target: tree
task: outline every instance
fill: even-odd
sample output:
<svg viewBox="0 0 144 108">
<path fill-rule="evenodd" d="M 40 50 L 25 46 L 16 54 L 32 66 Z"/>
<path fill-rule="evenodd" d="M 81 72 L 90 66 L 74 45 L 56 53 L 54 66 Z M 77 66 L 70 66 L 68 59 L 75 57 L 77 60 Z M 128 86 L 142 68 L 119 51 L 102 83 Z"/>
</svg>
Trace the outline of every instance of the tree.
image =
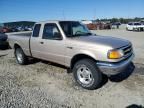
<svg viewBox="0 0 144 108">
<path fill-rule="evenodd" d="M 117 18 L 112 18 L 111 21 L 111 23 L 119 22 L 119 19 Z"/>
</svg>

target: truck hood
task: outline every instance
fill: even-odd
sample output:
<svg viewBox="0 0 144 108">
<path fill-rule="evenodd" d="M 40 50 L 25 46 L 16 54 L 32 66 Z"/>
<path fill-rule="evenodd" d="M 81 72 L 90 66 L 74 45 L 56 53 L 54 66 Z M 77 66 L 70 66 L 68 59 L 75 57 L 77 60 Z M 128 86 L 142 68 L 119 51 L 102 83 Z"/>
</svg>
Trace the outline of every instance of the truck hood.
<svg viewBox="0 0 144 108">
<path fill-rule="evenodd" d="M 97 45 L 101 45 L 108 46 L 112 48 L 119 48 L 127 45 L 131 43 L 130 42 L 126 40 L 118 38 L 107 36 L 101 36 L 95 35 L 97 36 L 82 36 L 74 38 L 72 39 L 74 40 L 87 43 Z"/>
</svg>

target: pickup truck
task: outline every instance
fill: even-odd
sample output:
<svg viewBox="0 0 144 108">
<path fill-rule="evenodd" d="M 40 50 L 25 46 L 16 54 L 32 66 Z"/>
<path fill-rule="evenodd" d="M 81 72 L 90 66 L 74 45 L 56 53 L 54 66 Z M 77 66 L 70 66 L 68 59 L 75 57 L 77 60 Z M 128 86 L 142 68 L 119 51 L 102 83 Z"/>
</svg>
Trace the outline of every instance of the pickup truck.
<svg viewBox="0 0 144 108">
<path fill-rule="evenodd" d="M 46 21 L 44 22 L 40 22 L 35 24 L 34 29 L 32 33 L 20 33 L 9 35 L 8 38 L 10 46 L 14 49 L 14 54 L 16 58 L 17 63 L 21 64 L 22 65 L 26 64 L 28 62 L 28 58 L 31 57 L 45 60 L 59 64 L 63 65 L 73 72 L 74 77 L 77 83 L 81 86 L 86 89 L 94 89 L 98 88 L 102 81 L 103 75 L 104 74 L 109 76 L 111 75 L 115 75 L 119 73 L 124 71 L 132 61 L 133 57 L 134 57 L 132 45 L 129 41 L 117 38 L 105 36 L 100 36 L 92 33 L 88 30 L 86 26 L 81 23 L 77 21 Z"/>
<path fill-rule="evenodd" d="M 142 23 L 136 22 L 131 22 L 126 25 L 126 30 L 131 31 L 144 31 L 144 25 Z"/>
</svg>

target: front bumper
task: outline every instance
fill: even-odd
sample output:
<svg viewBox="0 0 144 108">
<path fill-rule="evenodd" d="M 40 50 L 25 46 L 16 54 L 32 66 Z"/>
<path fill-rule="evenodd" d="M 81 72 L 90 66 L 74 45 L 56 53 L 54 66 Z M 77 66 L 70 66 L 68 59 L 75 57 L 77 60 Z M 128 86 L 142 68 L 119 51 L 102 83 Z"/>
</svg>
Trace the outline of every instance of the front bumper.
<svg viewBox="0 0 144 108">
<path fill-rule="evenodd" d="M 116 63 L 102 62 L 97 62 L 97 66 L 98 66 L 101 72 L 107 75 L 115 75 L 124 71 L 127 67 L 132 61 L 134 57 L 134 53 L 133 55 L 130 55 L 132 56 L 127 59 L 123 61 Z"/>
</svg>

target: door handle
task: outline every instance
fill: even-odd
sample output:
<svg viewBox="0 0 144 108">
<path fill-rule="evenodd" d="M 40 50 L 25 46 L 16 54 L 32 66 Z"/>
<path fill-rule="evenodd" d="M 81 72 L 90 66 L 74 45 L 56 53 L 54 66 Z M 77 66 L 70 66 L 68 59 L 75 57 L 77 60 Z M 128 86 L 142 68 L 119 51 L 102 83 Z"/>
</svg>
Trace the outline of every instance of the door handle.
<svg viewBox="0 0 144 108">
<path fill-rule="evenodd" d="M 67 46 L 68 49 L 73 49 L 73 47 Z"/>
<path fill-rule="evenodd" d="M 40 44 L 44 44 L 44 42 L 40 42 Z"/>
</svg>

